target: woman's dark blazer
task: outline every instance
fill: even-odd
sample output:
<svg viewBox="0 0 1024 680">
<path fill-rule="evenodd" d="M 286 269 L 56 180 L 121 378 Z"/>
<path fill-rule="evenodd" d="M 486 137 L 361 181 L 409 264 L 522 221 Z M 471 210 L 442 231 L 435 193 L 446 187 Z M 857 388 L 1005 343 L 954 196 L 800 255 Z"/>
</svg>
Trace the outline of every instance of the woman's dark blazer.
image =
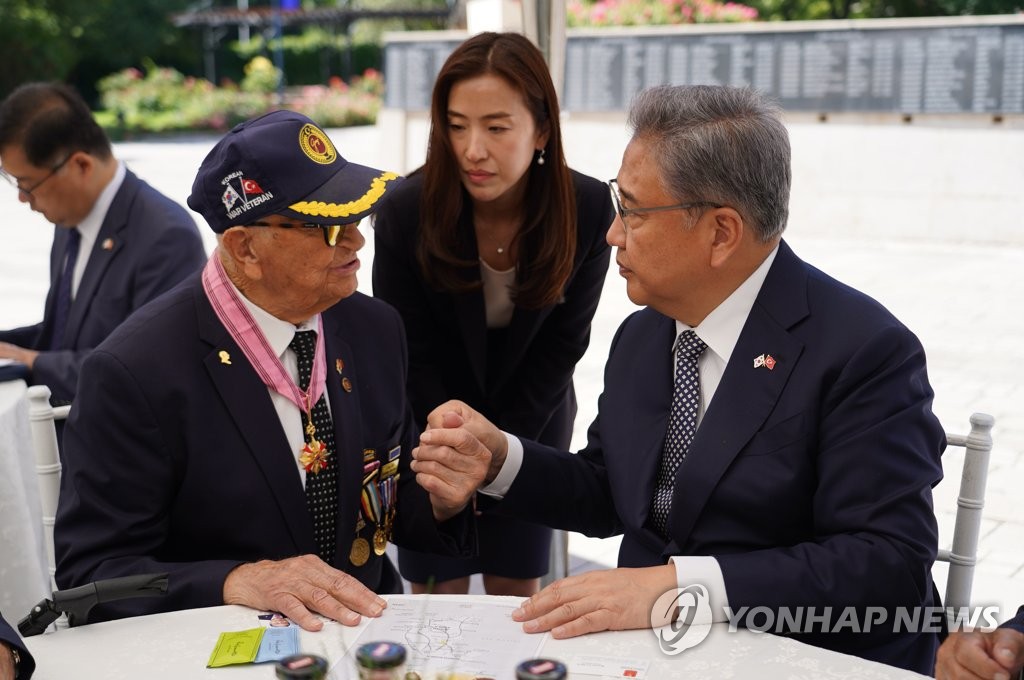
<svg viewBox="0 0 1024 680">
<path fill-rule="evenodd" d="M 430 411 L 448 399 L 462 399 L 508 432 L 555 446 L 569 447 L 577 405 L 572 380 L 574 368 L 589 344 L 591 326 L 609 266 L 610 247 L 604 238 L 614 214 L 606 184 L 573 171 L 577 208 L 578 242 L 572 271 L 562 302 L 535 311 L 516 307 L 505 338 L 508 354 L 494 375 L 487 375 L 487 332 L 482 288 L 458 294 L 433 290 L 424 280 L 415 254 L 420 222 L 421 175 L 414 175 L 389 193 L 375 215 L 373 283 L 374 295 L 397 308 L 406 325 L 410 357 L 408 392 L 417 422 L 422 428 Z M 475 255 L 477 250 L 467 194 L 460 225 Z M 479 280 L 478 268 L 470 275 Z"/>
</svg>

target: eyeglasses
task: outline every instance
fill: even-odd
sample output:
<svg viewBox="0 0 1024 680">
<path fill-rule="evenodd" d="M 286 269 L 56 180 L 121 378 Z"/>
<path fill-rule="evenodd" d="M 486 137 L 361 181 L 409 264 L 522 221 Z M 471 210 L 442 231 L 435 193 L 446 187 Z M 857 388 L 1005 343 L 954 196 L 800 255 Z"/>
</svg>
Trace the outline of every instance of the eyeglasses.
<svg viewBox="0 0 1024 680">
<path fill-rule="evenodd" d="M 292 223 L 288 222 L 278 223 L 271 223 L 259 221 L 243 226 L 250 227 L 266 227 L 312 229 L 321 229 L 324 238 L 325 244 L 330 247 L 335 247 L 339 241 L 343 241 L 348 225 L 329 225 L 310 222 L 304 223 Z"/>
<path fill-rule="evenodd" d="M 19 192 L 29 197 L 46 182 L 56 174 L 70 159 L 74 153 L 68 155 L 61 161 L 51 168 L 47 175 L 30 187 L 24 187 L 11 175 L 6 171 L 0 168 L 0 175 L 14 188 Z"/>
<path fill-rule="evenodd" d="M 613 203 L 617 214 L 626 227 L 626 217 L 637 214 L 678 210 L 685 210 L 702 206 L 718 208 L 724 207 L 722 205 L 707 201 L 697 201 L 666 206 L 648 207 L 624 208 L 622 204 L 622 200 L 618 184 L 616 179 L 612 179 L 607 182 L 609 187 Z"/>
</svg>

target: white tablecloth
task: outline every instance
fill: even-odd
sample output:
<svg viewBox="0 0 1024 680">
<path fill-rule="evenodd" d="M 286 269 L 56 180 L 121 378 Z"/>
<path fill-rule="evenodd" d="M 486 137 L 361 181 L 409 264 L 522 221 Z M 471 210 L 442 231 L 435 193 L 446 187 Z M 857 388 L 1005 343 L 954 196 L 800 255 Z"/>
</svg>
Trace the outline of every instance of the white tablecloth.
<svg viewBox="0 0 1024 680">
<path fill-rule="evenodd" d="M 152 680 L 274 678 L 273 664 L 236 666 L 214 669 L 204 668 L 220 632 L 244 630 L 256 627 L 256 612 L 243 607 L 226 606 L 163 614 L 85 626 L 30 638 L 26 642 L 39 664 L 33 680 L 96 679 Z M 546 640 L 542 655 L 566 661 L 572 678 L 572 658 L 581 655 L 595 655 L 630 660 L 647 659 L 651 662 L 645 680 L 698 679 L 816 680 L 820 678 L 868 680 L 920 680 L 924 676 L 807 645 L 765 633 L 754 633 L 744 630 L 729 632 L 725 624 L 716 624 L 705 641 L 673 658 L 660 653 L 653 632 L 646 630 L 594 634 L 568 640 Z M 344 658 L 360 631 L 331 622 L 320 633 L 301 633 L 301 651 L 318 654 L 341 664 L 352 663 Z M 467 598 L 482 607 L 499 599 L 486 596 L 448 596 Z M 512 668 L 507 676 L 497 680 L 510 680 Z"/>
<path fill-rule="evenodd" d="M 42 528 L 39 490 L 31 441 L 31 433 L 25 382 L 19 381 L 0 382 L 0 610 L 9 621 L 16 622 L 44 597 L 50 595 Z"/>
</svg>

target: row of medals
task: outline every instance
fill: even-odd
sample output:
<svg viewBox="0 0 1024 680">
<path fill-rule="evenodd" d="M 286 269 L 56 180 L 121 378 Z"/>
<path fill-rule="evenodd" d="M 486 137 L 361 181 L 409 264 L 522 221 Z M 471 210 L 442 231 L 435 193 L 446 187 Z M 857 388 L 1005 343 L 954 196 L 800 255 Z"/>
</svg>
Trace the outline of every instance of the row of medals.
<svg viewBox="0 0 1024 680">
<path fill-rule="evenodd" d="M 383 556 L 388 544 L 392 539 L 394 520 L 396 512 L 396 493 L 399 476 L 398 469 L 398 457 L 401 447 L 396 447 L 389 452 L 389 461 L 382 466 L 374 449 L 364 449 L 364 474 L 361 501 L 362 511 L 358 517 L 356 525 L 356 537 L 353 541 L 349 557 L 353 565 L 362 566 L 369 560 L 370 546 L 368 540 L 359 535 L 366 526 L 367 521 L 375 523 L 376 527 L 373 534 L 373 553 L 378 556 Z"/>
</svg>

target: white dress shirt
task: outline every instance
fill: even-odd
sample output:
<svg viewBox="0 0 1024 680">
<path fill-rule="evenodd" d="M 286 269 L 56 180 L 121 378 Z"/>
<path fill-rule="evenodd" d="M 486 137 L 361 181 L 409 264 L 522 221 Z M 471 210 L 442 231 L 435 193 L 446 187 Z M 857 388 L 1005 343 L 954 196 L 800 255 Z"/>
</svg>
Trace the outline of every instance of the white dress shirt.
<svg viewBox="0 0 1024 680">
<path fill-rule="evenodd" d="M 743 283 L 696 327 L 692 328 L 708 348 L 697 361 L 701 389 L 701 400 L 697 416 L 698 428 L 711 403 L 751 309 L 777 253 L 777 246 Z M 676 556 L 669 559 L 675 565 L 677 582 L 680 588 L 693 584 L 702 584 L 707 588 L 715 622 L 727 621 L 724 608 L 728 606 L 727 594 L 720 566 L 715 558 L 710 556 Z M 516 436 L 505 433 L 508 444 L 508 453 L 501 469 L 493 482 L 480 490 L 483 494 L 500 499 L 508 492 L 520 470 L 524 454 L 522 444 Z M 676 320 L 676 336 L 692 327 Z M 672 352 L 675 345 L 674 341 L 668 349 Z M 672 377 L 676 371 L 672 361 Z"/>
<path fill-rule="evenodd" d="M 113 199 L 123 183 L 126 175 L 126 167 L 123 162 L 118 161 L 114 176 L 100 194 L 87 216 L 76 226 L 81 237 L 78 258 L 73 272 L 72 285 L 72 301 L 77 296 L 77 292 L 94 245 Z"/>
<path fill-rule="evenodd" d="M 289 376 L 298 384 L 299 375 L 296 354 L 288 347 L 297 331 L 313 330 L 318 332 L 319 314 L 305 321 L 298 326 L 275 317 L 250 301 L 235 288 L 237 294 L 250 313 L 273 351 L 278 357 Z M 304 485 L 306 476 L 305 468 L 299 461 L 300 452 L 305 442 L 300 410 L 289 398 L 268 387 L 268 391 Z M 329 398 L 325 389 L 324 396 L 329 409 Z"/>
</svg>

